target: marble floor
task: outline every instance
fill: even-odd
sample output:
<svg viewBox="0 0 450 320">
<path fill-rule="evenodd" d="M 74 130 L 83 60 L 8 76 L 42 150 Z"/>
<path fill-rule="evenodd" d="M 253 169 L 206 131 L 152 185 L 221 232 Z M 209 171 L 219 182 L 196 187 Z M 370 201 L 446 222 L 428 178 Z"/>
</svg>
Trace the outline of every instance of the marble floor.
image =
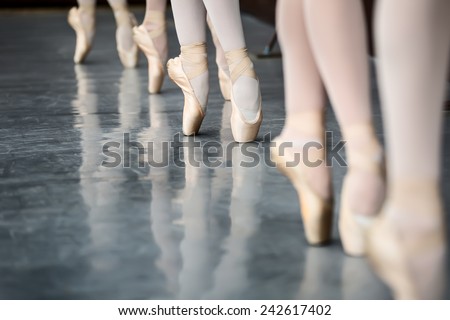
<svg viewBox="0 0 450 320">
<path fill-rule="evenodd" d="M 248 144 L 246 148 L 228 148 L 220 164 L 197 161 L 207 153 L 206 142 L 216 148 L 233 146 L 229 123 L 230 107 L 220 96 L 212 44 L 210 48 L 211 86 L 209 109 L 200 134 L 194 139 L 180 136 L 182 93 L 167 79 L 162 94 L 149 97 L 146 90 L 147 67 L 143 57 L 137 70 L 124 70 L 120 64 L 115 48 L 113 15 L 108 9 L 99 9 L 95 45 L 84 66 L 74 66 L 72 60 L 75 37 L 66 22 L 66 11 L 0 12 L 0 299 L 390 299 L 390 293 L 371 271 L 364 259 L 347 257 L 343 254 L 335 222 L 333 242 L 326 247 L 311 247 L 306 244 L 295 190 L 266 160 L 246 168 L 235 163 L 248 159 L 248 149 L 261 160 L 267 157 L 267 133 L 276 136 L 282 128 L 284 116 L 281 61 L 277 59 L 256 59 L 255 64 L 261 80 L 265 117 L 257 143 Z M 250 52 L 258 53 L 273 32 L 272 28 L 248 16 L 243 17 Z M 346 169 L 336 165 L 334 172 L 335 195 L 339 205 L 340 183 Z M 335 142 L 341 138 L 332 111 L 327 113 L 327 124 Z M 178 47 L 173 23 L 169 20 L 170 56 L 178 55 Z M 449 167 L 445 166 L 444 191 L 448 208 L 450 204 Z M 445 133 L 445 165 L 450 157 L 450 133 L 447 125 Z M 378 133 L 383 138 L 378 102 L 375 98 L 374 110 Z M 147 165 L 150 159 L 160 163 L 167 159 L 169 166 Z M 134 8 L 138 18 L 142 20 L 143 8 Z M 185 147 L 168 148 L 168 141 Z M 116 145 L 114 154 L 107 152 Z M 119 155 L 122 163 L 114 163 Z M 450 121 L 446 112 L 445 123 Z M 198 143 L 205 148 L 193 147 Z"/>
</svg>

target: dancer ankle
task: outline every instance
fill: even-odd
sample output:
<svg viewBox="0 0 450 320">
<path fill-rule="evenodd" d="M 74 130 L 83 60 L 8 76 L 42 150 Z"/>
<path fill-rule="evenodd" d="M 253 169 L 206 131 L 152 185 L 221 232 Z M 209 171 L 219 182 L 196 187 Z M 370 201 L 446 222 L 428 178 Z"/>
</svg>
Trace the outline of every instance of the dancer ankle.
<svg viewBox="0 0 450 320">
<path fill-rule="evenodd" d="M 206 43 L 201 42 L 190 45 L 181 46 L 180 51 L 181 51 L 180 58 L 183 69 L 189 81 L 200 104 L 205 111 L 208 100 L 209 84 L 207 53 Z"/>
<path fill-rule="evenodd" d="M 369 122 L 363 122 L 365 123 L 355 124 L 342 129 L 343 136 L 346 143 L 345 147 L 346 149 L 347 160 L 349 167 L 357 167 L 366 165 L 371 168 L 374 167 L 378 167 L 382 165 L 383 157 L 383 150 L 375 133 L 373 125 Z"/>
<path fill-rule="evenodd" d="M 294 139 L 301 139 L 310 138 L 314 140 L 318 140 L 322 141 L 324 136 L 324 115 L 322 111 L 307 111 L 309 112 L 288 113 L 283 131 L 281 136 L 286 136 L 290 137 Z"/>
<path fill-rule="evenodd" d="M 149 32 L 160 29 L 164 28 L 165 30 L 166 25 L 165 16 L 165 12 L 161 11 L 152 11 L 150 10 L 146 12 L 143 23 L 146 28 Z"/>
</svg>

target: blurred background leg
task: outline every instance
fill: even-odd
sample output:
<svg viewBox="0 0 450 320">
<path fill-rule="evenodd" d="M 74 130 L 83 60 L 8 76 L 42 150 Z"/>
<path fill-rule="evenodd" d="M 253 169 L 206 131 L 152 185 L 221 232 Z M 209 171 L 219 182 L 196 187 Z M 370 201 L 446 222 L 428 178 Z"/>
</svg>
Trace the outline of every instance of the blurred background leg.
<svg viewBox="0 0 450 320">
<path fill-rule="evenodd" d="M 379 273 L 392 289 L 397 298 L 415 299 L 424 298 L 439 298 L 442 290 L 444 271 L 445 238 L 443 228 L 443 211 L 439 185 L 441 170 L 442 104 L 444 97 L 449 55 L 450 3 L 445 0 L 389 1 L 383 0 L 379 3 L 376 31 L 376 41 L 379 57 L 379 78 L 387 143 L 388 201 L 383 214 L 371 236 L 371 259 Z"/>
</svg>

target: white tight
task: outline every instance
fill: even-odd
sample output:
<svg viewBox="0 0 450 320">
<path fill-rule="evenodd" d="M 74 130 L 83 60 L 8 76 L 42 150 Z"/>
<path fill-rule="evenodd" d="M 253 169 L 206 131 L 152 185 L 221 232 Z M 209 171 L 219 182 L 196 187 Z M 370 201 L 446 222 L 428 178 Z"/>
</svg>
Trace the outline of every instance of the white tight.
<svg viewBox="0 0 450 320">
<path fill-rule="evenodd" d="M 143 24 L 148 31 L 151 32 L 156 29 L 161 28 L 162 21 L 154 19 L 154 12 L 162 12 L 164 17 L 166 12 L 167 4 L 167 0 L 146 0 L 146 9 Z M 163 61 L 167 60 L 168 43 L 167 42 L 167 35 L 165 32 L 160 35 L 152 39 L 155 46 L 161 57 Z"/>
<path fill-rule="evenodd" d="M 450 25 L 450 0 L 399 0 L 393 1 L 381 0 L 377 11 L 376 40 L 378 51 L 379 78 L 383 109 L 387 148 L 387 164 L 390 181 L 395 184 L 396 180 L 413 179 L 428 179 L 437 180 L 440 176 L 441 141 L 442 131 L 442 104 L 444 97 L 448 65 L 450 39 L 449 35 Z"/>
<path fill-rule="evenodd" d="M 239 0 L 172 0 L 172 6 L 178 38 L 181 46 L 190 45 L 201 42 L 206 42 L 206 11 L 207 11 L 223 49 L 226 52 L 239 49 L 246 47 L 242 25 L 239 6 Z M 246 77 L 240 77 L 234 82 L 233 89 L 234 97 L 237 105 L 256 105 L 251 103 L 259 93 L 259 87 L 258 83 L 255 79 Z M 191 80 L 191 84 L 199 101 L 206 101 L 206 97 L 209 90 L 208 73 L 206 72 Z"/>
<path fill-rule="evenodd" d="M 324 108 L 325 102 L 323 83 L 326 88 L 341 126 L 370 121 L 371 108 L 370 101 L 367 52 L 362 6 L 360 0 L 341 0 L 337 1 L 321 0 L 280 0 L 278 5 L 277 18 L 277 27 L 281 46 L 283 51 L 287 116 L 294 115 L 300 112 L 320 111 Z"/>
<path fill-rule="evenodd" d="M 108 0 L 108 2 L 112 9 L 113 9 L 118 29 L 117 30 L 117 38 L 119 41 L 122 48 L 127 50 L 132 47 L 134 43 L 132 39 L 132 32 L 130 22 L 128 6 L 126 0 Z M 77 0 L 81 12 L 82 12 L 82 19 L 93 19 L 92 14 L 93 10 L 95 10 L 96 0 Z M 83 13 L 89 13 L 87 15 Z"/>
<path fill-rule="evenodd" d="M 172 0 L 172 7 L 174 15 L 178 38 L 181 46 L 188 45 L 198 42 L 206 42 L 206 9 L 216 30 L 220 42 L 225 52 L 245 47 L 245 44 L 239 7 L 239 0 Z"/>
<path fill-rule="evenodd" d="M 180 46 L 190 45 L 196 43 L 206 42 L 206 10 L 201 0 L 171 0 L 176 30 Z"/>
<path fill-rule="evenodd" d="M 360 0 L 340 0 L 336 1 L 322 0 L 279 0 L 277 8 L 277 30 L 283 54 L 283 61 L 286 113 L 286 124 L 280 137 L 281 141 L 289 141 L 300 147 L 309 141 L 323 141 L 324 126 L 323 115 L 326 100 L 324 86 L 330 99 L 346 142 L 347 159 L 356 158 L 371 161 L 381 150 L 374 133 L 371 121 L 371 107 L 367 45 L 362 4 Z M 383 184 L 379 176 L 362 170 L 353 170 L 348 180 L 352 205 L 358 213 L 375 214 L 383 189 Z M 330 183 L 329 171 L 324 167 L 305 168 L 305 173 L 313 188 L 325 197 Z"/>
</svg>

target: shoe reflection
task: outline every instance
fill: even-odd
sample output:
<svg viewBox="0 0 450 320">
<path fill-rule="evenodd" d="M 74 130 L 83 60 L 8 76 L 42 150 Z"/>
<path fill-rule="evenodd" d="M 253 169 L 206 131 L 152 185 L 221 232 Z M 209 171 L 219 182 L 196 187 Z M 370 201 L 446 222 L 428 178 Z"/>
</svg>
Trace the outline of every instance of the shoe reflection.
<svg viewBox="0 0 450 320">
<path fill-rule="evenodd" d="M 109 112 L 101 118 L 105 113 L 99 108 L 110 108 L 110 105 L 99 105 L 96 92 L 100 83 L 93 82 L 94 76 L 83 66 L 75 66 L 75 72 L 78 85 L 77 97 L 73 102 L 73 107 L 79 115 L 76 126 L 80 130 L 82 154 L 80 170 L 80 191 L 87 208 L 86 222 L 89 226 L 89 246 L 85 253 L 90 263 L 89 268 L 80 280 L 80 286 L 87 288 L 83 296 L 121 299 L 147 296 L 150 290 L 151 278 L 141 265 L 153 262 L 153 257 L 150 253 L 151 239 L 145 239 L 146 234 L 129 232 L 136 229 L 147 217 L 142 215 L 146 202 L 134 203 L 126 183 L 130 181 L 130 175 L 137 175 L 131 168 L 125 168 L 120 165 L 115 168 L 105 168 L 102 164 L 103 159 L 102 150 L 104 141 L 122 141 L 123 133 L 129 131 L 140 123 L 140 110 L 139 91 L 135 89 L 139 81 L 137 73 L 127 70 L 122 73 L 118 93 L 117 119 Z M 138 244 L 142 251 L 129 250 Z"/>
<path fill-rule="evenodd" d="M 182 268 L 179 277 L 180 290 L 179 295 L 179 299 L 197 299 L 201 298 L 203 294 L 211 285 L 211 271 L 212 265 L 208 237 L 209 239 L 209 230 L 208 226 L 210 221 L 209 208 L 211 196 L 210 179 L 210 174 L 209 170 L 205 165 L 202 160 L 203 155 L 201 149 L 194 146 L 194 137 L 185 137 L 185 145 L 183 149 L 185 166 L 185 187 L 182 193 L 182 216 L 180 222 L 184 229 L 184 237 L 180 245 L 182 261 Z"/>
<path fill-rule="evenodd" d="M 124 132 L 128 132 L 131 130 L 139 127 L 141 108 L 140 99 L 141 101 L 140 79 L 138 70 L 129 68 L 124 68 L 119 83 L 118 106 L 118 110 L 120 118 L 120 129 Z"/>
<path fill-rule="evenodd" d="M 97 87 L 93 77 L 85 66 L 75 65 L 75 73 L 78 85 L 77 98 L 71 103 L 80 116 L 78 126 L 81 134 L 82 162 L 80 169 L 80 191 L 88 210 L 87 223 L 88 221 L 90 232 L 90 242 L 91 250 L 97 252 L 107 244 L 110 234 L 115 231 L 105 228 L 101 228 L 99 222 L 106 220 L 106 216 L 104 212 L 108 209 L 108 204 L 115 206 L 115 197 L 111 197 L 111 191 L 116 189 L 109 185 L 107 189 L 95 181 L 100 177 L 107 177 L 108 171 L 101 174 L 101 163 L 102 159 L 101 150 L 101 142 L 104 136 L 101 126 L 101 121 L 98 110 Z M 92 271 L 108 269 L 108 265 L 112 262 L 106 254 L 95 254 L 90 259 Z"/>
<path fill-rule="evenodd" d="M 232 170 L 231 166 L 228 166 L 227 163 L 231 162 L 232 154 L 226 154 L 224 151 L 224 155 L 223 164 L 219 167 L 214 169 L 212 177 L 211 188 L 211 192 L 212 202 L 215 203 L 221 202 L 226 196 L 229 196 L 229 189 L 232 184 Z M 231 116 L 231 101 L 225 101 L 222 111 L 222 117 L 220 133 L 220 137 L 221 143 L 224 148 L 230 144 L 234 144 L 234 141 L 231 130 L 230 118 Z"/>
<path fill-rule="evenodd" d="M 117 102 L 118 122 L 111 132 L 105 131 L 103 139 L 109 141 L 113 141 L 120 142 L 120 147 L 115 151 L 123 156 L 121 164 L 115 168 L 107 168 L 100 166 L 99 175 L 103 178 L 111 178 L 120 179 L 116 181 L 111 180 L 112 184 L 118 182 L 118 188 L 123 188 L 121 179 L 125 179 L 134 177 L 140 173 L 136 170 L 137 162 L 141 159 L 137 159 L 139 152 L 134 148 L 130 148 L 129 153 L 130 160 L 125 161 L 124 157 L 128 154 L 125 150 L 124 135 L 128 134 L 131 141 L 135 140 L 135 129 L 140 128 L 141 108 L 141 101 L 140 78 L 137 69 L 123 69 L 119 82 Z M 105 123 L 106 130 L 113 123 Z M 101 145 L 99 150 L 101 151 L 103 146 Z"/>
<path fill-rule="evenodd" d="M 100 121 L 97 110 L 98 106 L 98 97 L 96 93 L 96 84 L 86 66 L 79 65 L 75 65 L 74 70 L 77 83 L 77 93 L 76 97 L 72 102 L 74 114 L 77 114 L 75 126 L 80 132 L 81 156 L 81 164 L 79 169 L 80 179 L 80 193 L 89 213 L 97 206 L 97 186 L 88 179 L 97 172 L 101 159 L 99 151 L 99 142 L 102 136 L 102 131 L 100 127 Z"/>
<path fill-rule="evenodd" d="M 244 291 L 248 289 L 248 264 L 251 252 L 247 243 L 259 228 L 260 218 L 258 214 L 257 206 L 261 198 L 261 185 L 263 169 L 262 163 L 256 163 L 252 166 L 245 167 L 245 163 L 249 163 L 252 159 L 244 156 L 242 145 L 234 144 L 229 123 L 231 108 L 230 102 L 225 102 L 222 114 L 222 125 L 220 133 L 222 145 L 225 149 L 229 143 L 234 145 L 229 160 L 225 155 L 225 160 L 232 161 L 232 168 L 227 167 L 225 163 L 218 168 L 210 169 L 202 161 L 202 150 L 194 147 L 194 138 L 188 138 L 184 139 L 187 145 L 184 149 L 185 169 L 185 187 L 182 193 L 182 213 L 181 224 L 184 228 L 184 237 L 180 245 L 182 262 L 183 266 L 180 272 L 179 282 L 180 286 L 179 299 L 218 299 L 235 298 L 243 295 Z M 228 234 L 216 244 L 217 235 L 213 234 L 214 214 L 210 209 L 216 207 L 218 202 L 229 202 L 228 214 L 231 221 Z M 248 144 L 247 148 L 260 156 L 262 155 L 256 144 L 252 146 Z M 216 260 L 217 252 L 223 252 Z"/>
<path fill-rule="evenodd" d="M 219 264 L 214 273 L 214 282 L 212 290 L 207 294 L 207 298 L 214 299 L 228 299 L 232 298 L 237 299 L 243 296 L 244 292 L 249 286 L 249 271 L 247 266 L 249 261 L 251 252 L 248 242 L 258 229 L 260 224 L 260 217 L 258 214 L 258 204 L 261 198 L 261 185 L 263 170 L 262 163 L 257 163 L 253 166 L 245 167 L 244 164 L 250 160 L 243 154 L 242 145 L 236 145 L 232 152 L 232 171 L 233 185 L 232 189 L 229 214 L 231 219 L 230 233 L 223 243 L 224 254 Z M 252 150 L 262 156 L 260 151 L 256 146 Z"/>
<path fill-rule="evenodd" d="M 177 217 L 172 202 L 174 194 L 170 186 L 170 174 L 168 166 L 152 166 L 149 170 L 149 177 L 151 180 L 151 200 L 150 211 L 151 231 L 156 244 L 160 248 L 160 253 L 156 260 L 155 265 L 163 274 L 166 282 L 166 290 L 170 297 L 175 297 L 179 291 L 178 277 L 181 267 L 181 260 L 179 247 L 181 239 L 179 227 L 173 224 Z M 168 150 L 163 144 L 170 142 L 171 136 L 171 130 L 169 124 L 165 98 L 160 95 L 149 95 L 149 121 L 151 125 L 147 130 L 142 131 L 139 135 L 139 140 L 147 147 L 149 142 L 152 148 L 146 148 L 147 156 L 152 158 L 155 163 L 162 163 L 164 158 L 168 156 Z"/>
<path fill-rule="evenodd" d="M 98 109 L 97 86 L 93 77 L 85 66 L 75 65 L 75 73 L 78 85 L 77 97 L 72 104 L 81 117 L 79 127 L 81 134 L 82 162 L 80 169 L 80 182 L 82 194 L 90 210 L 89 218 L 91 227 L 91 234 L 93 242 L 102 245 L 114 230 L 104 229 L 105 223 L 113 212 L 117 212 L 118 201 L 123 200 L 120 196 L 123 186 L 123 181 L 126 177 L 124 168 L 120 165 L 116 168 L 104 168 L 101 164 L 104 159 L 102 153 L 102 141 L 111 139 L 110 134 L 102 129 L 100 113 Z M 112 134 L 115 141 L 121 141 L 123 133 L 127 132 L 137 124 L 140 116 L 139 79 L 137 71 L 125 69 L 121 75 L 118 97 L 119 122 Z M 119 153 L 123 154 L 123 146 L 122 142 Z"/>
</svg>

